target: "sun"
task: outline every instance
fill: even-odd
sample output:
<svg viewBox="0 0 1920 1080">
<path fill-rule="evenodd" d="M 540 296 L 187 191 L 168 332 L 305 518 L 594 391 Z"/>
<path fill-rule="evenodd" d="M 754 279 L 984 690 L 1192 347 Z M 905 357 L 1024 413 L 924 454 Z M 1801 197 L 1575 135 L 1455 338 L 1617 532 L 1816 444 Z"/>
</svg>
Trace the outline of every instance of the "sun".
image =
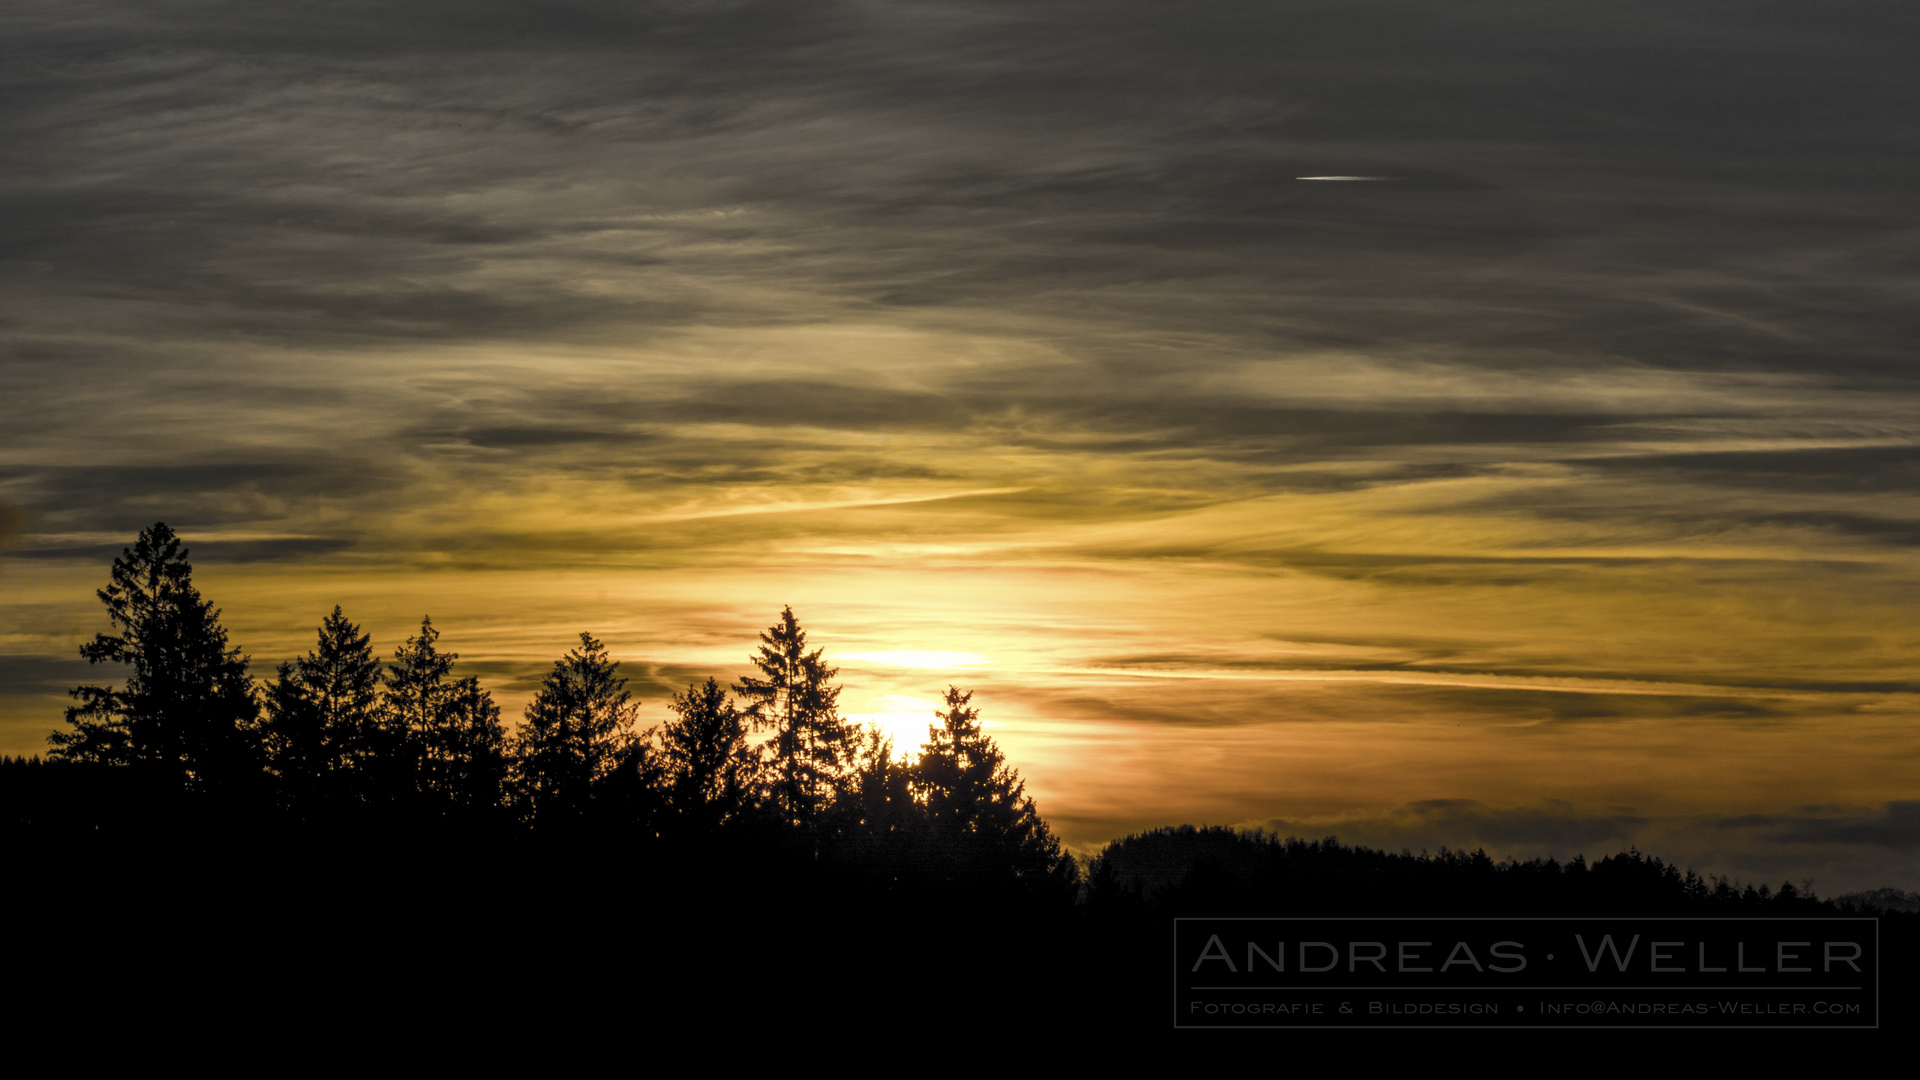
<svg viewBox="0 0 1920 1080">
<path fill-rule="evenodd" d="M 929 729 L 935 722 L 935 712 L 940 704 L 931 699 L 899 694 L 887 694 L 868 699 L 868 712 L 848 714 L 845 719 L 856 723 L 871 724 L 892 740 L 894 752 L 897 757 L 910 758 L 918 754 L 925 744 Z"/>
</svg>

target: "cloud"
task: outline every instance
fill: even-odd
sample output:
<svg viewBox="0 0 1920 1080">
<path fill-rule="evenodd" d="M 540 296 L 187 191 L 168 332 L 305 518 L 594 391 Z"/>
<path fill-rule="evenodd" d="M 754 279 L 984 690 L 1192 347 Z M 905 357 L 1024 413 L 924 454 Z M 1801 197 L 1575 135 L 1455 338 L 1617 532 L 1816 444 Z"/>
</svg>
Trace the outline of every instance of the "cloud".
<svg viewBox="0 0 1920 1080">
<path fill-rule="evenodd" d="M 14 4 L 0 48 L 8 215 L 0 229 L 0 539 L 11 533 L 0 654 L 71 655 L 107 559 L 154 519 L 174 525 L 248 648 L 284 654 L 338 601 L 391 635 L 428 607 L 471 629 L 470 662 L 523 695 L 582 624 L 611 628 L 655 699 L 709 665 L 710 640 L 755 629 L 788 598 L 837 621 L 852 652 L 953 651 L 995 656 L 994 683 L 1035 732 L 1051 723 L 1249 739 L 1250 718 L 1499 730 L 1489 766 L 1448 757 L 1471 783 L 1396 788 L 1387 805 L 1455 795 L 1509 807 L 1524 776 L 1575 776 L 1591 740 L 1672 732 L 1690 747 L 1821 727 L 1856 754 L 1912 690 L 1916 285 L 1909 7 L 1871 0 L 1838 21 L 1795 5 L 1305 3 L 1280 5 L 813 3 L 340 4 L 263 13 L 212 0 Z M 1398 825 L 1546 841 L 1634 827 L 1602 810 L 1532 822 L 1436 803 Z M 1069 752 L 1036 740 L 1034 771 L 1090 836 L 1123 820 Z M 1294 818 L 1243 777 L 1234 818 Z M 1393 183 L 1299 183 L 1300 176 L 1393 176 Z M 1322 771 L 1353 767 L 1353 735 Z M 1271 676 L 1347 672 L 1322 686 Z"/>
<path fill-rule="evenodd" d="M 1681 454 L 1597 458 L 1587 464 L 1601 474 L 1624 473 L 1644 481 L 1677 482 L 1773 492 L 1824 492 L 1869 493 L 1909 491 L 1920 478 L 1920 446 L 1904 445 L 1852 447 L 1758 448 L 1736 452 L 1709 451 Z"/>
<path fill-rule="evenodd" d="M 1758 829 L 1786 842 L 1878 848 L 1890 853 L 1909 855 L 1920 849 L 1920 801 L 1907 800 L 1886 803 L 1879 812 L 1846 812 L 1816 816 L 1757 815 L 1730 819 L 1720 823 L 1722 827 Z"/>
<path fill-rule="evenodd" d="M 26 516 L 25 508 L 0 500 L 0 548 L 5 548 L 12 545 L 25 526 Z"/>
<path fill-rule="evenodd" d="M 1446 11 L 1397 4 L 1375 13 L 1242 9 L 1190 15 L 1173 31 L 1150 4 L 1021 12 L 954 3 L 894 11 L 859 5 L 586 5 L 537 26 L 506 9 L 332 10 L 326 20 L 233 21 L 221 5 L 177 5 L 163 21 L 131 5 L 101 4 L 87 17 L 36 7 L 19 17 L 11 59 L 31 93 L 8 127 L 21 189 L 10 241 L 54 301 L 85 281 L 111 287 L 105 308 L 144 303 L 178 334 L 225 330 L 305 342 L 592 338 L 723 320 L 818 322 L 870 305 L 929 313 L 982 311 L 1133 331 L 1182 326 L 1239 353 L 1254 348 L 1454 342 L 1454 362 L 1506 367 L 1541 343 L 1648 364 L 1801 366 L 1805 343 L 1896 377 L 1894 333 L 1907 328 L 1886 270 L 1886 226 L 1903 218 L 1897 181 L 1854 168 L 1900 124 L 1902 91 L 1871 28 L 1897 11 L 1871 8 L 1848 35 L 1812 34 L 1785 10 L 1755 20 L 1730 48 L 1724 26 L 1648 7 L 1601 24 L 1572 12 Z M 1292 184 L 1309 163 L 1400 163 L 1396 185 Z M 1842 175 L 1807 172 L 1814 146 Z M 1806 285 L 1789 307 L 1771 301 L 1788 285 Z M 1630 88 L 1614 75 L 1624 61 L 1641 73 Z M 1799 195 L 1789 216 L 1770 212 L 1783 194 Z M 1656 163 L 1660 187 L 1638 181 Z"/>
</svg>

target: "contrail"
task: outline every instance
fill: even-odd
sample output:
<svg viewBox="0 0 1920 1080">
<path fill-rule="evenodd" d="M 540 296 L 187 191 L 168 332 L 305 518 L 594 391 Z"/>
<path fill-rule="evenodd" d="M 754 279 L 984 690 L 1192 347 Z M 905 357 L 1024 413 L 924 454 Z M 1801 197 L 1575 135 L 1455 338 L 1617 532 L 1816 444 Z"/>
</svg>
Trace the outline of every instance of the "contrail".
<svg viewBox="0 0 1920 1080">
<path fill-rule="evenodd" d="M 1339 176 L 1301 176 L 1294 179 L 1305 181 L 1343 181 L 1366 182 L 1379 182 L 1392 181 L 1398 178 L 1382 176 Z"/>
</svg>

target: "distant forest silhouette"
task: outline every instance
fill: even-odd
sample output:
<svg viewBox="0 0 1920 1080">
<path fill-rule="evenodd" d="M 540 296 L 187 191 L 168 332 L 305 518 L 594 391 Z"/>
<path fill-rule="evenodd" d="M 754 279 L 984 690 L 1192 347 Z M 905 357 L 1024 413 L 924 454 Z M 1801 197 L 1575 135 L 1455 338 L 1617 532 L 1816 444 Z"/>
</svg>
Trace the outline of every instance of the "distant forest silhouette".
<svg viewBox="0 0 1920 1080">
<path fill-rule="evenodd" d="M 1826 915 L 1859 912 L 1786 883 L 1774 889 L 1705 878 L 1634 850 L 1587 860 L 1492 860 L 1482 851 L 1409 854 L 1221 828 L 1167 827 L 1117 840 L 1083 864 L 1066 851 L 983 726 L 969 692 L 949 687 L 923 749 L 903 760 L 884 737 L 839 715 L 835 675 L 789 608 L 760 636 L 738 681 L 698 680 L 671 699 L 672 719 L 643 732 L 617 663 L 590 633 L 555 663 L 511 734 L 488 690 L 457 670 L 430 620 L 384 659 L 338 606 L 321 621 L 313 648 L 259 683 L 192 581 L 187 549 L 165 524 L 152 525 L 115 562 L 101 598 L 113 628 L 80 648 L 90 662 L 124 668 L 119 684 L 79 686 L 45 757 L 0 759 L 0 828 L 11 859 L 68 927 L 140 925 L 154 939 L 183 934 L 315 935 L 345 950 L 433 948 L 444 972 L 479 962 L 461 945 L 499 934 L 500 910 L 521 922 L 580 920 L 617 952 L 616 915 L 644 922 L 682 964 L 714 955 L 757 964 L 767 942 L 840 956 L 850 979 L 875 957 L 936 946 L 992 983 L 1012 968 L 1060 967 L 1060 994 L 1136 986 L 1161 972 L 1164 920 L 1175 915 Z M 737 937 L 731 952 L 693 943 L 719 928 Z M 735 932 L 762 923 L 777 927 L 758 938 Z"/>
</svg>

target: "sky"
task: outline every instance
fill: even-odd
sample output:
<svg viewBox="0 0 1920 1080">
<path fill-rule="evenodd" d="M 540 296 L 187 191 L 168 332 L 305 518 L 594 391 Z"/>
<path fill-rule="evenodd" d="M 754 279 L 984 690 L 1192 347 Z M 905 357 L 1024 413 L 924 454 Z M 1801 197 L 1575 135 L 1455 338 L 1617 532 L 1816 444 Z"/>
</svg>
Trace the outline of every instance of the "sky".
<svg viewBox="0 0 1920 1080">
<path fill-rule="evenodd" d="M 107 621 L 93 593 L 141 527 L 164 520 L 188 543 L 198 583 L 260 675 L 305 650 L 336 603 L 389 655 L 427 617 L 513 716 L 581 631 L 608 642 L 651 724 L 691 680 L 745 675 L 756 638 L 788 604 L 840 672 L 843 712 L 912 740 L 949 684 L 966 688 L 1053 828 L 1081 854 L 1136 830 L 1189 821 L 1415 850 L 1483 846 L 1496 857 L 1594 856 L 1634 845 L 1705 873 L 1836 891 L 1920 884 L 1920 213 L 1913 5 L 1891 2 L 892 2 L 250 4 L 17 0 L 0 18 L 0 753 L 41 753 L 74 684 L 115 680 L 76 652 Z"/>
</svg>

